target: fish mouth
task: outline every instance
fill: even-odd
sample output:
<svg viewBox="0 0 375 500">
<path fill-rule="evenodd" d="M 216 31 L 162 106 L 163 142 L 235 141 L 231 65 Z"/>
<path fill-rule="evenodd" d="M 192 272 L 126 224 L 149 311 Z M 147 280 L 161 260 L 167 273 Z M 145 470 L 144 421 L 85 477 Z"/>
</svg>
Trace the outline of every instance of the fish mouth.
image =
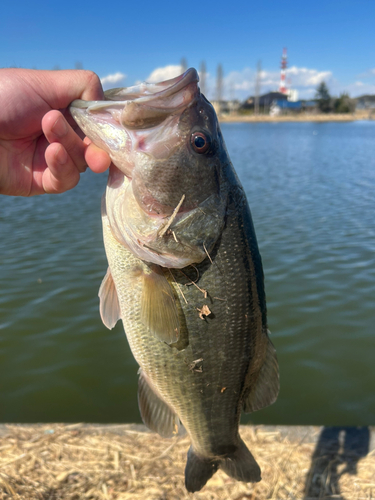
<svg viewBox="0 0 375 500">
<path fill-rule="evenodd" d="M 83 132 L 98 146 L 108 152 L 113 162 L 125 175 L 132 177 L 131 172 L 134 166 L 133 153 L 138 152 L 148 155 L 158 160 L 168 158 L 183 140 L 179 131 L 179 122 L 181 116 L 187 108 L 199 99 L 200 95 L 198 84 L 199 79 L 197 71 L 192 68 L 181 75 L 169 80 L 155 84 L 143 83 L 134 87 L 110 89 L 104 93 L 105 100 L 99 101 L 90 101 L 76 100 L 72 102 L 69 109 L 71 114 Z"/>
<path fill-rule="evenodd" d="M 199 78 L 197 71 L 193 68 L 190 68 L 183 74 L 171 79 L 155 84 L 143 83 L 137 86 L 120 89 L 112 89 L 106 92 L 105 95 L 109 100 L 114 100 L 117 96 L 121 96 L 125 100 L 133 100 L 137 99 L 139 103 L 143 102 L 145 103 L 151 100 L 168 98 L 181 91 L 192 84 L 198 84 Z"/>
<path fill-rule="evenodd" d="M 197 71 L 192 67 L 181 75 L 169 80 L 154 84 L 143 83 L 139 85 L 126 88 L 116 88 L 105 91 L 105 101 L 90 101 L 76 100 L 71 103 L 70 108 L 74 114 L 74 110 L 85 110 L 89 113 L 97 113 L 108 112 L 127 129 L 143 129 L 153 127 L 164 121 L 167 116 L 173 115 L 186 108 L 200 93 L 198 85 L 199 77 Z"/>
</svg>

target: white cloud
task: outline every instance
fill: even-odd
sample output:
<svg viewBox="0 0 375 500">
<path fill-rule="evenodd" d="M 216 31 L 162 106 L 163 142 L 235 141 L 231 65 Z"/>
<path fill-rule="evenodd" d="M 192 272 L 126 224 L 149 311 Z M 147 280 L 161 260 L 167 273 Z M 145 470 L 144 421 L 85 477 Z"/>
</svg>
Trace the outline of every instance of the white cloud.
<svg viewBox="0 0 375 500">
<path fill-rule="evenodd" d="M 343 92 L 347 92 L 353 97 L 365 94 L 375 94 L 375 84 L 374 79 L 375 69 L 370 69 L 363 74 L 357 76 L 357 80 L 344 86 L 334 78 L 332 71 L 326 70 L 322 71 L 311 68 L 293 66 L 287 69 L 286 78 L 287 87 L 297 90 L 300 99 L 310 99 L 315 97 L 317 86 L 324 80 L 327 84 L 331 95 L 339 95 Z M 255 68 L 246 67 L 239 71 L 233 71 L 223 76 L 223 99 L 236 99 L 243 100 L 254 94 L 256 75 Z M 150 83 L 156 83 L 171 79 L 181 74 L 181 65 L 169 65 L 162 67 L 156 67 L 145 80 Z M 261 74 L 261 94 L 278 90 L 280 82 L 280 70 L 272 70 L 262 69 Z M 209 100 L 215 100 L 217 92 L 216 73 L 206 73 L 205 94 Z M 126 78 L 125 74 L 118 72 L 106 76 L 101 79 L 104 88 L 119 86 Z"/>
<path fill-rule="evenodd" d="M 115 72 L 117 73 L 113 73 L 101 78 L 101 82 L 104 88 L 109 88 L 117 84 L 121 83 L 126 79 L 126 75 L 120 72 Z"/>
<path fill-rule="evenodd" d="M 247 93 L 253 93 L 254 89 L 255 75 L 255 71 L 249 68 L 245 68 L 241 71 L 234 71 L 230 73 L 224 77 L 224 90 L 226 90 L 225 94 L 230 91 L 237 93 L 237 91 L 243 91 Z"/>
<path fill-rule="evenodd" d="M 344 86 L 340 86 L 338 93 L 348 92 L 351 97 L 357 97 L 362 95 L 366 95 L 370 94 L 375 95 L 375 78 L 374 80 L 375 72 L 375 67 L 366 71 L 356 76 L 358 79 L 352 83 L 347 84 Z"/>
<path fill-rule="evenodd" d="M 181 74 L 181 65 L 168 65 L 168 66 L 156 68 L 146 79 L 146 82 L 151 83 L 157 83 L 177 77 Z"/>
<path fill-rule="evenodd" d="M 181 65 L 168 65 L 168 66 L 156 68 L 146 79 L 146 82 L 151 83 L 157 83 L 174 78 L 182 74 L 182 70 Z M 209 93 L 210 89 L 213 85 L 214 80 L 209 72 L 206 72 L 206 89 L 205 96 Z M 136 84 L 141 83 L 140 81 L 137 81 Z M 198 73 L 201 79 L 200 72 Z M 213 96 L 210 97 L 213 98 Z"/>
<path fill-rule="evenodd" d="M 362 73 L 356 76 L 359 78 L 367 79 L 368 78 L 373 78 L 373 77 L 375 74 L 375 68 L 371 69 L 369 69 Z"/>
<path fill-rule="evenodd" d="M 347 86 L 341 88 L 339 93 L 346 92 L 352 97 L 357 97 L 363 95 L 374 95 L 375 93 L 375 84 L 367 83 L 361 81 L 357 81 L 352 84 L 346 85 Z"/>
<path fill-rule="evenodd" d="M 297 87 L 307 87 L 316 86 L 323 81 L 329 81 L 332 77 L 332 71 L 320 71 L 313 69 L 303 68 L 305 67 L 299 68 L 294 66 L 287 69 L 286 74 L 286 78 L 291 80 L 291 85 Z"/>
<path fill-rule="evenodd" d="M 286 77 L 287 87 L 297 90 L 301 98 L 310 98 L 314 97 L 318 84 L 324 80 L 330 85 L 336 83 L 333 78 L 331 71 L 321 71 L 314 69 L 293 66 L 287 70 Z M 234 95 L 235 98 L 244 99 L 254 94 L 255 88 L 256 73 L 255 69 L 245 68 L 241 71 L 234 71 L 225 76 L 224 81 L 224 98 L 230 98 Z M 280 82 L 280 71 L 271 71 L 263 69 L 260 75 L 260 90 L 261 94 L 278 90 Z M 208 97 L 212 99 L 216 97 L 215 89 L 217 85 L 213 76 L 210 81 L 211 85 L 211 92 Z"/>
<path fill-rule="evenodd" d="M 301 97 L 310 98 L 314 96 L 317 85 L 324 80 L 328 83 L 332 78 L 332 72 L 293 66 L 287 70 L 286 80 L 289 87 L 297 89 Z M 234 71 L 224 75 L 223 82 L 223 95 L 224 99 L 236 98 L 242 100 L 254 94 L 256 71 L 252 68 L 247 67 L 239 71 Z M 156 68 L 145 80 L 150 83 L 156 83 L 173 78 L 181 74 L 181 65 L 168 65 L 168 66 Z M 261 72 L 261 93 L 278 90 L 280 81 L 280 71 L 270 71 L 263 69 Z M 216 74 L 212 74 L 206 73 L 206 88 L 205 95 L 212 100 L 216 98 L 217 91 Z"/>
</svg>

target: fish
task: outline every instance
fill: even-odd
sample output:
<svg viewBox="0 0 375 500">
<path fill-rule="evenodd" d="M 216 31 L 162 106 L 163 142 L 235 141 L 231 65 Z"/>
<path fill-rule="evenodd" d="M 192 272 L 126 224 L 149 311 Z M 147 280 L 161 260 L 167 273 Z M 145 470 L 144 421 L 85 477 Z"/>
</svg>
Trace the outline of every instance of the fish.
<svg viewBox="0 0 375 500">
<path fill-rule="evenodd" d="M 107 90 L 103 101 L 74 101 L 70 107 L 70 113 L 86 136 L 110 155 L 112 161 L 105 193 L 102 200 L 103 239 L 109 267 L 99 290 L 100 312 L 104 325 L 111 329 L 121 318 L 132 353 L 139 366 L 138 403 L 142 419 L 147 427 L 165 438 L 187 433 L 191 440 L 185 471 L 185 485 L 188 492 L 199 491 L 219 468 L 237 481 L 256 482 L 261 480 L 260 467 L 238 433 L 241 411 L 250 413 L 272 404 L 279 393 L 279 372 L 276 351 L 269 337 L 262 263 L 250 210 L 244 190 L 231 163 L 214 108 L 200 91 L 198 72 L 192 67 L 181 76 L 156 84 L 144 83 L 132 87 Z"/>
</svg>

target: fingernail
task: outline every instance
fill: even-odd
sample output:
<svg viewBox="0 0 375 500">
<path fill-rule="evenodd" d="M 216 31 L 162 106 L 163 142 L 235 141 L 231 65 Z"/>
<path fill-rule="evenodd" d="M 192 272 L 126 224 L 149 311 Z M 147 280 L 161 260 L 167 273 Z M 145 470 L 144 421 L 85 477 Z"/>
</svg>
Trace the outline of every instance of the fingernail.
<svg viewBox="0 0 375 500">
<path fill-rule="evenodd" d="M 59 152 L 56 155 L 56 160 L 59 164 L 63 165 L 67 163 L 68 159 L 68 155 L 65 149 L 64 148 L 60 148 Z"/>
<path fill-rule="evenodd" d="M 66 122 L 65 121 L 62 117 L 59 117 L 54 124 L 51 129 L 52 131 L 56 136 L 61 138 L 62 137 L 66 135 L 67 131 L 68 131 Z"/>
</svg>

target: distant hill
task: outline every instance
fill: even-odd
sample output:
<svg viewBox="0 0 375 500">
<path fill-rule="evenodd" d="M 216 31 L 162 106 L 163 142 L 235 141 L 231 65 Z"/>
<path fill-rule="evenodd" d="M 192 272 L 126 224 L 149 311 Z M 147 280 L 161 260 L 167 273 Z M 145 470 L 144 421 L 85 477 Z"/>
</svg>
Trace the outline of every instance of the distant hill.
<svg viewBox="0 0 375 500">
<path fill-rule="evenodd" d="M 356 107 L 357 109 L 364 108 L 374 108 L 375 106 L 375 95 L 363 95 L 353 99 L 356 103 Z"/>
<path fill-rule="evenodd" d="M 354 98 L 357 100 L 368 100 L 374 102 L 375 102 L 375 94 L 371 95 L 364 95 Z"/>
</svg>

